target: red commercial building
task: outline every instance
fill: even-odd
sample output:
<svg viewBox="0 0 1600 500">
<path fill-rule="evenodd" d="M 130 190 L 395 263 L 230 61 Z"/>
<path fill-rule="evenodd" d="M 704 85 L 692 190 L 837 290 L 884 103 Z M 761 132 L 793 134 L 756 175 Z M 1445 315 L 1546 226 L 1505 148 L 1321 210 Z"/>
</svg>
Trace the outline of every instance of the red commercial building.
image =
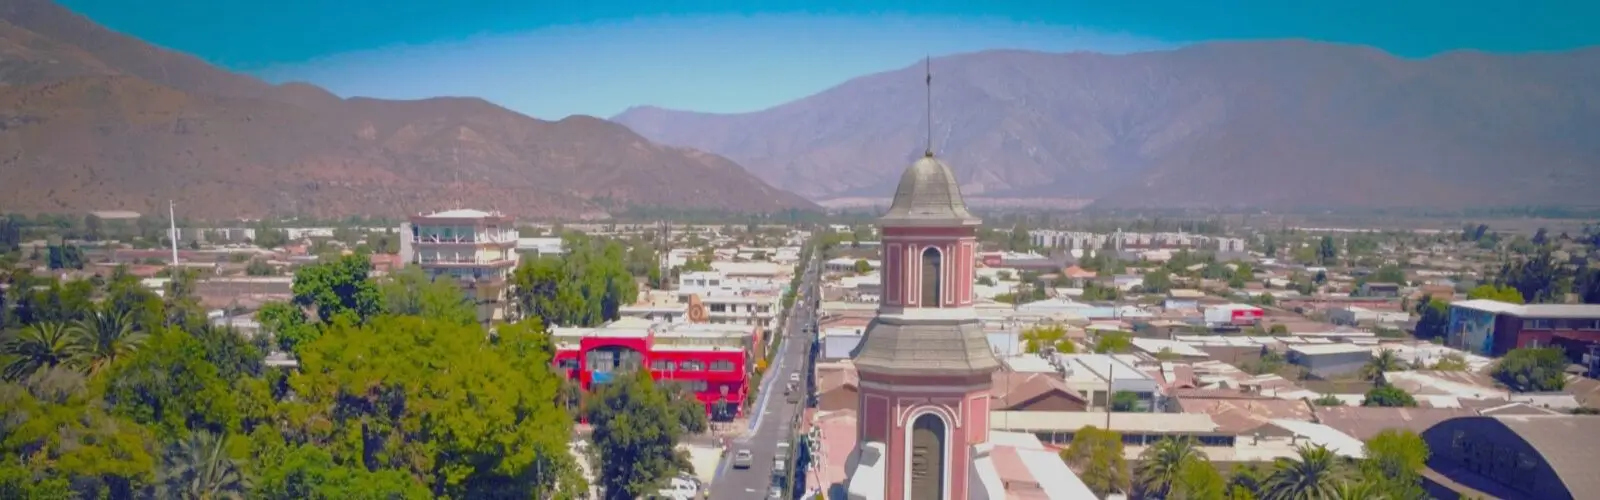
<svg viewBox="0 0 1600 500">
<path fill-rule="evenodd" d="M 750 389 L 749 383 L 761 334 L 759 327 L 744 325 L 687 323 L 656 323 L 634 318 L 625 318 L 597 328 L 556 328 L 552 333 L 558 343 L 554 362 L 557 372 L 577 381 L 585 391 L 609 381 L 619 374 L 646 367 L 657 382 L 677 382 L 689 386 L 713 418 L 730 419 L 741 415 Z"/>
<path fill-rule="evenodd" d="M 1486 356 L 1500 356 L 1514 348 L 1561 346 L 1576 362 L 1594 346 L 1600 345 L 1600 304 L 1514 304 L 1484 299 L 1453 302 L 1450 306 L 1447 330 L 1447 344 Z"/>
</svg>

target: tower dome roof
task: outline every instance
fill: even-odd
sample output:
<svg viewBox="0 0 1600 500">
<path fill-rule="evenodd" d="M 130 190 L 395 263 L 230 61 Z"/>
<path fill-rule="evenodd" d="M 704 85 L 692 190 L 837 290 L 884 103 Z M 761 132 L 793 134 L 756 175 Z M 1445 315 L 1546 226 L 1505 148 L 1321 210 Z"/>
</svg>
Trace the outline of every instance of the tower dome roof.
<svg viewBox="0 0 1600 500">
<path fill-rule="evenodd" d="M 948 165 L 929 154 L 917 160 L 902 174 L 890 208 L 886 214 L 880 218 L 880 224 L 887 226 L 972 226 L 982 223 L 967 208 L 954 174 Z"/>
</svg>

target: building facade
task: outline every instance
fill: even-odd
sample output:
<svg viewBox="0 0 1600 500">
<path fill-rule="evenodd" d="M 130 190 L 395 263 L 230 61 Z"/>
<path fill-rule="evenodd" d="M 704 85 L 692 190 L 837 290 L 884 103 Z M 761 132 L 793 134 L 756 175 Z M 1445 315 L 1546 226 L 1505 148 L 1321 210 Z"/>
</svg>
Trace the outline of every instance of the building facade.
<svg viewBox="0 0 1600 500">
<path fill-rule="evenodd" d="M 585 392 L 616 377 L 640 369 L 648 369 L 652 379 L 661 382 L 675 382 L 686 385 L 705 406 L 708 415 L 717 419 L 731 419 L 741 415 L 749 390 L 750 373 L 759 354 L 760 330 L 742 326 L 684 323 L 664 324 L 625 319 L 597 328 L 554 328 L 551 333 L 557 347 L 553 362 L 558 373 L 577 381 Z"/>
<path fill-rule="evenodd" d="M 1562 346 L 1575 361 L 1593 345 L 1600 345 L 1600 305 L 1588 304 L 1538 304 L 1522 305 L 1482 299 L 1455 302 L 1450 305 L 1447 332 L 1447 345 L 1483 355 L 1498 356 L 1518 347 Z"/>
<path fill-rule="evenodd" d="M 858 447 L 854 454 L 847 488 L 851 498 L 872 499 L 941 500 L 967 499 L 980 486 L 970 472 L 988 438 L 993 372 L 1000 368 L 972 304 L 977 243 L 975 231 L 980 222 L 966 207 L 952 170 L 929 153 L 904 171 L 889 211 L 879 220 L 882 234 L 882 294 L 877 312 L 856 351 L 854 360 L 859 379 Z"/>
<path fill-rule="evenodd" d="M 479 322 L 486 323 L 508 319 L 505 308 L 508 279 L 519 260 L 517 251 L 518 235 L 512 218 L 498 212 L 459 209 L 411 217 L 402 227 L 402 261 L 419 266 L 432 278 L 454 280 L 477 304 Z"/>
</svg>

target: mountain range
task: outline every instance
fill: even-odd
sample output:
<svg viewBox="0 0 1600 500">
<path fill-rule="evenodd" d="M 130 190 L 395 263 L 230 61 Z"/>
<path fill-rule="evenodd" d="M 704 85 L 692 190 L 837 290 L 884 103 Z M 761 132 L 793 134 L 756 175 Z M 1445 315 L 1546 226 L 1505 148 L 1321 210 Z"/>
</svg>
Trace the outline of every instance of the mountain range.
<svg viewBox="0 0 1600 500">
<path fill-rule="evenodd" d="M 1595 204 L 1594 183 L 1600 176 L 1600 49 L 1512 55 L 1456 51 L 1422 59 L 1402 59 L 1373 48 L 1297 41 L 1202 43 L 1174 50 L 1121 55 L 992 51 L 933 58 L 931 97 L 921 62 L 898 70 L 859 77 L 820 93 L 761 111 L 738 114 L 708 114 L 638 106 L 612 118 L 652 140 L 727 156 L 772 184 L 816 200 L 889 196 L 900 172 L 927 148 L 931 113 L 933 149 L 952 165 L 967 196 L 982 199 L 1087 199 L 1102 207 L 1459 207 L 1471 205 Z"/>
<path fill-rule="evenodd" d="M 47 0 L 0 1 L 0 180 L 0 210 L 34 212 L 109 210 L 155 211 L 174 198 L 184 216 L 211 219 L 272 216 L 398 215 L 461 205 L 532 217 L 584 217 L 632 207 L 759 212 L 817 208 L 812 202 L 762 182 L 728 159 L 694 150 L 654 144 L 619 124 L 582 115 L 553 122 L 535 119 L 471 97 L 402 101 L 340 97 L 308 84 L 275 85 L 116 33 Z"/>
</svg>

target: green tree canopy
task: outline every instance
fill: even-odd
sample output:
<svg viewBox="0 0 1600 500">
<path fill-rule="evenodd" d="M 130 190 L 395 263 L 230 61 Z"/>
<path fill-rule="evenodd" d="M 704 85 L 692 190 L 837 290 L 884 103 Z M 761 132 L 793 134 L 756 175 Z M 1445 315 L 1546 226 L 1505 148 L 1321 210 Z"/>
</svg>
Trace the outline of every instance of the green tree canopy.
<svg viewBox="0 0 1600 500">
<path fill-rule="evenodd" d="M 1074 433 L 1072 443 L 1060 453 L 1062 459 L 1074 468 L 1087 486 L 1098 495 L 1103 496 L 1120 492 L 1128 492 L 1131 484 L 1131 478 L 1125 457 L 1121 434 L 1114 431 L 1099 429 L 1093 426 L 1086 426 Z"/>
<path fill-rule="evenodd" d="M 1417 407 L 1417 402 L 1413 396 L 1402 389 L 1388 384 L 1378 384 L 1368 391 L 1363 399 L 1362 406 L 1375 407 Z"/>
<path fill-rule="evenodd" d="M 369 277 L 371 266 L 370 260 L 365 256 L 353 253 L 331 261 L 305 266 L 296 272 L 292 289 L 295 304 L 314 308 L 322 322 L 331 324 L 338 316 L 357 323 L 365 321 L 378 313 L 381 309 L 380 298 L 376 285 Z"/>
<path fill-rule="evenodd" d="M 644 369 L 628 374 L 620 375 L 596 389 L 585 409 L 586 420 L 595 426 L 591 438 L 598 461 L 597 472 L 604 499 L 628 499 L 641 497 L 657 489 L 663 481 L 681 471 L 693 472 L 687 458 L 675 448 L 686 433 L 705 426 L 704 408 L 695 400 L 692 405 L 674 404 L 669 390 L 659 387 Z"/>
<path fill-rule="evenodd" d="M 569 495 L 583 487 L 566 447 L 572 423 L 556 404 L 559 385 L 542 350 L 526 348 L 543 330 L 509 329 L 492 341 L 480 327 L 419 318 L 381 316 L 365 325 L 336 323 L 322 336 L 301 349 L 301 371 L 288 380 L 300 401 L 290 404 L 296 432 L 305 435 L 309 444 L 329 449 L 336 461 L 406 471 L 431 487 L 433 494 L 453 498 L 518 497 L 524 498 Z"/>
<path fill-rule="evenodd" d="M 1540 348 L 1519 348 L 1509 351 L 1494 367 L 1492 375 L 1502 383 L 1519 392 L 1542 392 L 1563 390 L 1566 382 L 1565 370 L 1569 363 L 1563 348 L 1555 346 Z"/>
<path fill-rule="evenodd" d="M 1517 289 L 1506 285 L 1483 284 L 1474 288 L 1468 292 L 1468 299 L 1485 299 L 1492 300 L 1514 304 L 1522 304 L 1525 302 L 1523 297 Z"/>
</svg>

